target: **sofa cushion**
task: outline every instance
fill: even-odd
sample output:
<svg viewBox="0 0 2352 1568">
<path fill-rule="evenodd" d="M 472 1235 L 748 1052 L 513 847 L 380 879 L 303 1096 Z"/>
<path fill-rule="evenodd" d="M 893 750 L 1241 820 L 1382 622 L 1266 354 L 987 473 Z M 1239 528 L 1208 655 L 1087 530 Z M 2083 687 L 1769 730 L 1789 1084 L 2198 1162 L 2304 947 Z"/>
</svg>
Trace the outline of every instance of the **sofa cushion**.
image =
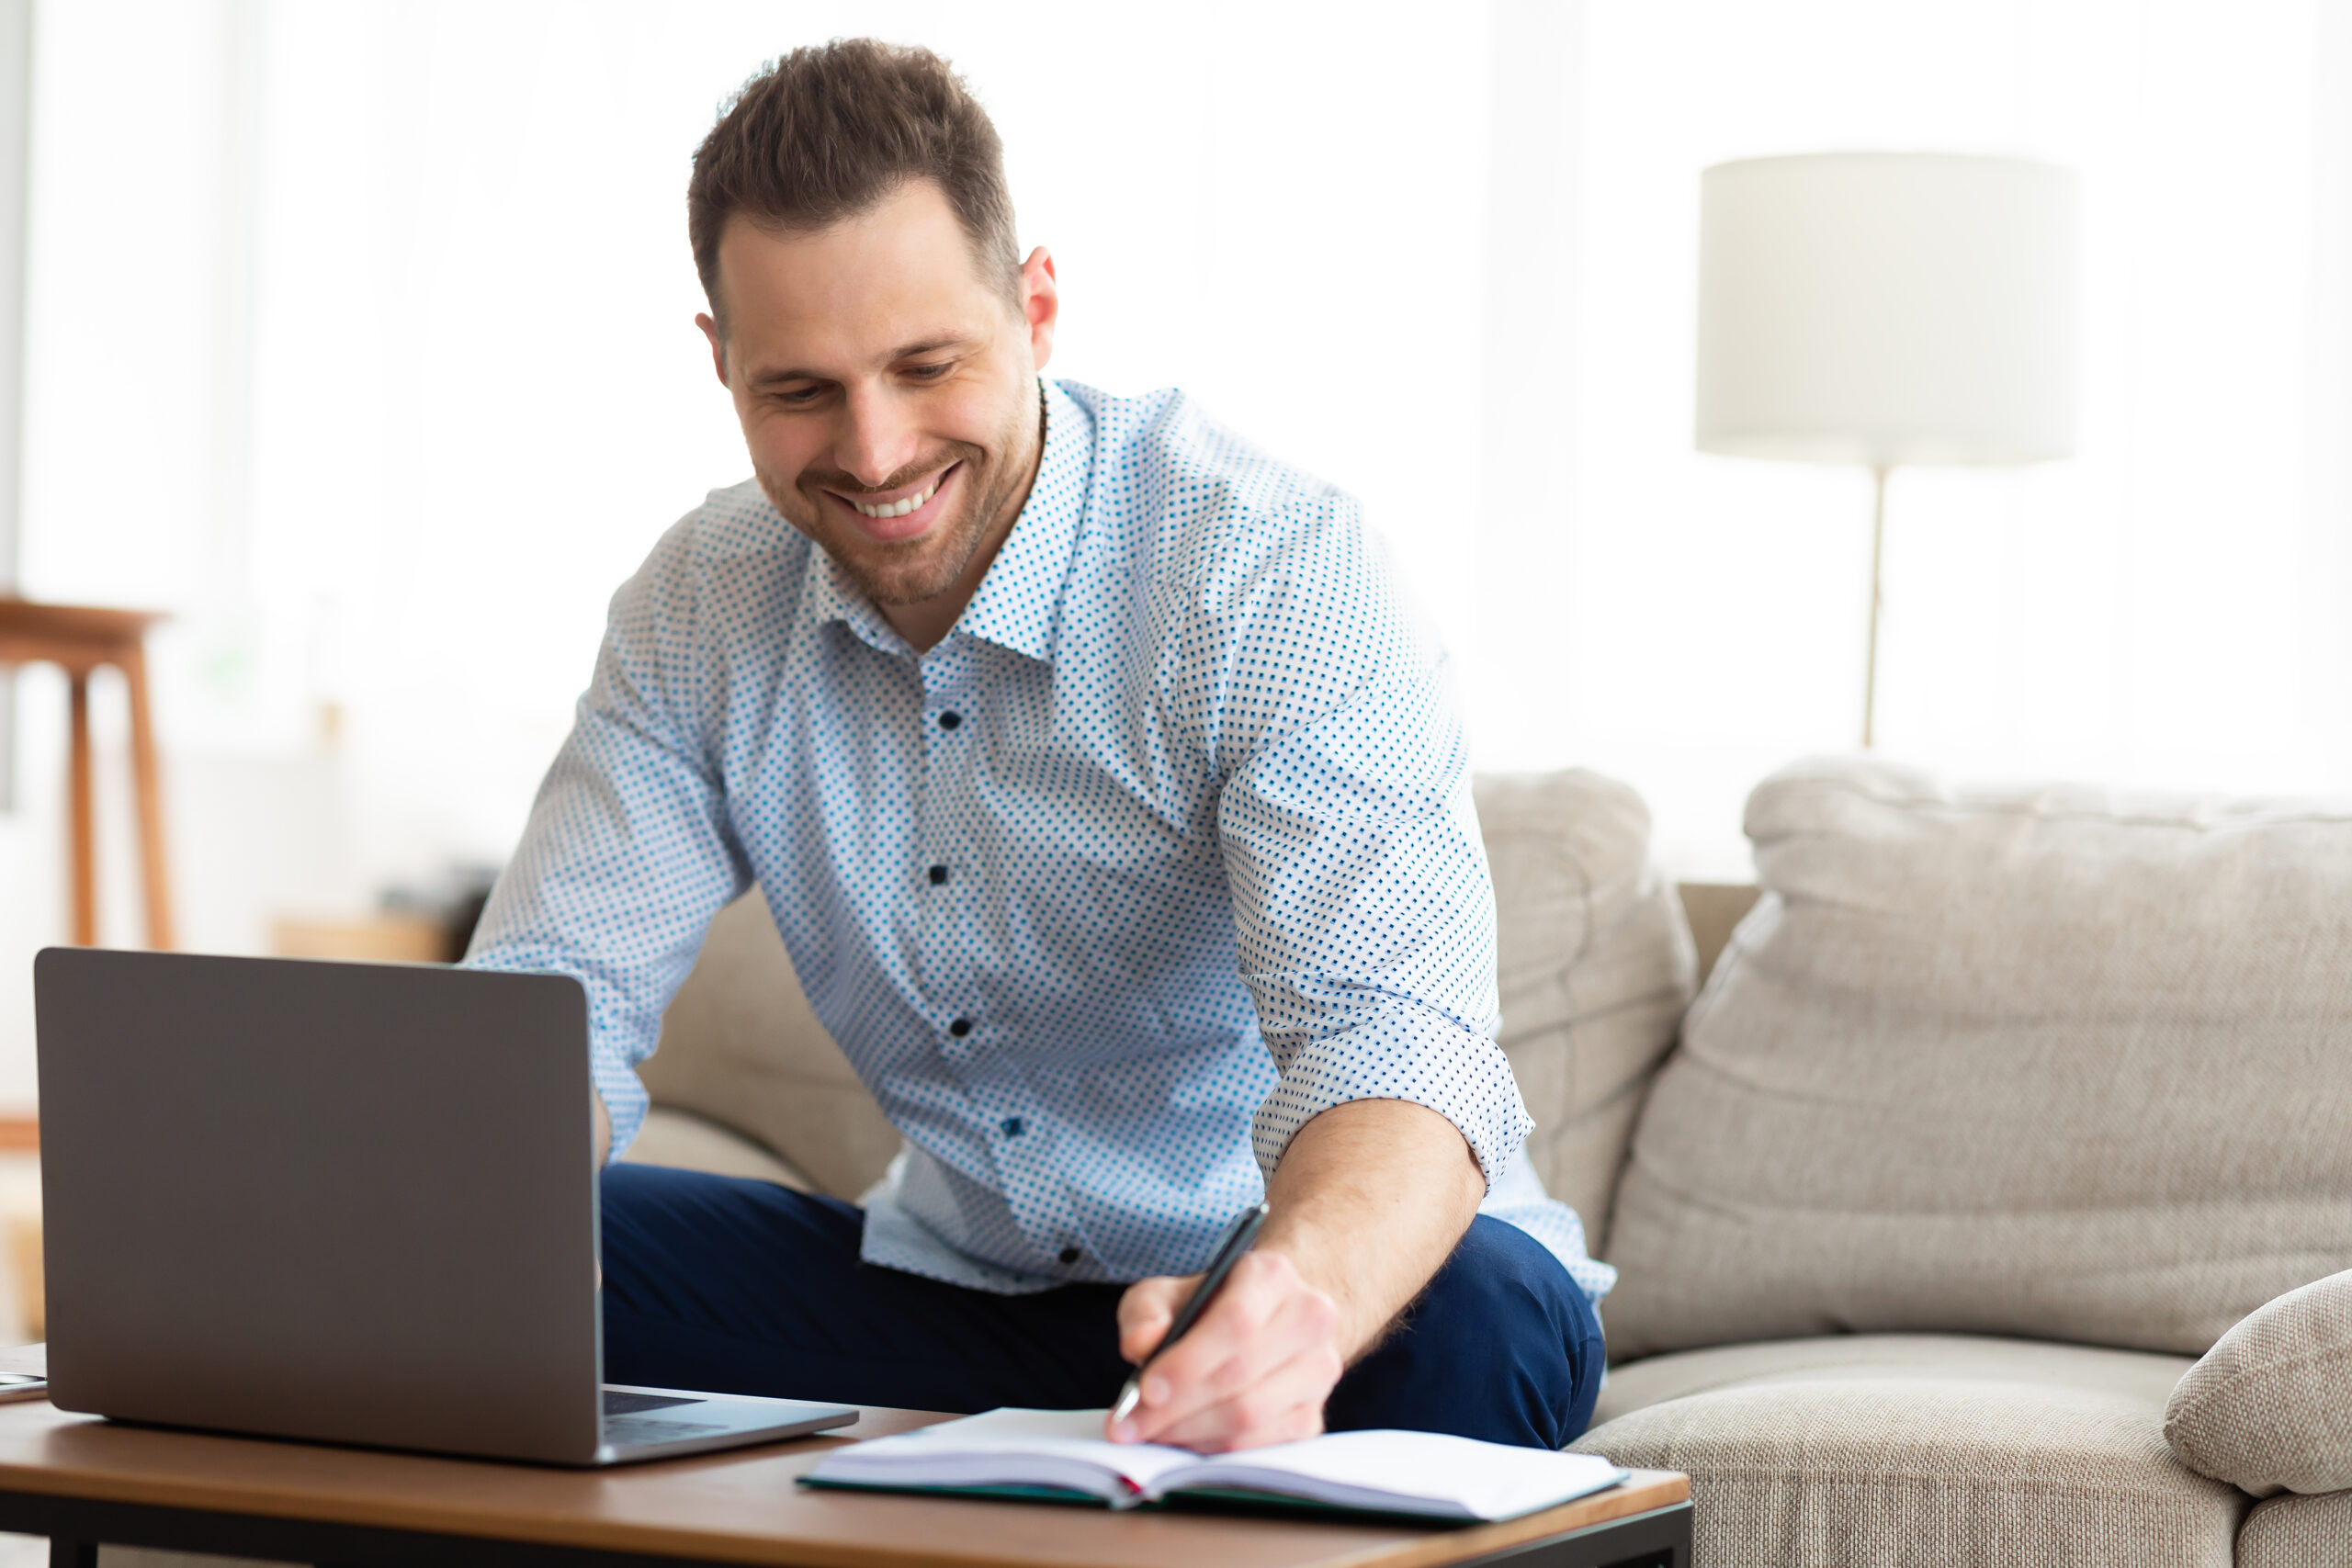
<svg viewBox="0 0 2352 1568">
<path fill-rule="evenodd" d="M 2337 1492 L 2317 1496 L 2281 1495 L 2262 1503 L 2251 1510 L 2237 1538 L 2237 1568 L 2344 1568 L 2352 1562 L 2352 1492 Z"/>
<path fill-rule="evenodd" d="M 1695 1561 L 1720 1567 L 1912 1562 L 1960 1565 L 2227 1565 L 2246 1497 L 2177 1463 L 2160 1427 L 2165 1396 L 2188 1363 L 2185 1358 L 2012 1340 L 1894 1335 L 1838 1337 L 1687 1352 L 1611 1369 L 1594 1427 L 1570 1447 L 1632 1466 L 1682 1470 L 1692 1476 Z"/>
<path fill-rule="evenodd" d="M 1550 1194 L 1579 1211 L 1594 1254 L 1603 1253 L 1609 1203 L 1644 1094 L 1672 1043 L 1695 986 L 1696 960 L 1681 905 L 1651 855 L 1648 810 L 1630 787 L 1586 770 L 1540 775 L 1487 775 L 1475 781 L 1475 800 L 1496 889 L 1501 1043 L 1535 1124 L 1525 1149 Z"/>
<path fill-rule="evenodd" d="M 708 1119 L 669 1106 L 655 1105 L 648 1111 L 637 1134 L 620 1157 L 625 1162 L 669 1167 L 773 1182 L 803 1192 L 814 1190 L 814 1183 L 765 1145 Z"/>
<path fill-rule="evenodd" d="M 754 888 L 714 918 L 693 970 L 665 1011 L 660 1045 L 638 1071 L 656 1104 L 683 1109 L 745 1135 L 779 1156 L 827 1194 L 854 1200 L 880 1177 L 901 1143 L 898 1134 L 808 1007 L 763 897 Z"/>
<path fill-rule="evenodd" d="M 1735 933 L 1653 1089 L 1619 1195 L 1607 1258 L 1622 1270 L 1608 1322 L 1619 1355 L 1845 1330 L 1988 1332 L 2201 1355 L 2237 1319 L 2289 1288 L 2352 1265 L 2352 816 L 2312 807 L 2122 798 L 2075 788 L 1962 793 L 1890 764 L 1841 761 L 1797 765 L 1758 786 L 1746 813 L 1765 896 Z"/>
<path fill-rule="evenodd" d="M 2268 1303 L 2227 1332 L 2183 1379 L 2167 1404 L 2165 1430 L 2177 1455 L 2189 1467 L 2263 1497 L 2282 1491 L 2313 1494 L 2352 1489 L 2352 1270 L 2309 1284 Z"/>
</svg>

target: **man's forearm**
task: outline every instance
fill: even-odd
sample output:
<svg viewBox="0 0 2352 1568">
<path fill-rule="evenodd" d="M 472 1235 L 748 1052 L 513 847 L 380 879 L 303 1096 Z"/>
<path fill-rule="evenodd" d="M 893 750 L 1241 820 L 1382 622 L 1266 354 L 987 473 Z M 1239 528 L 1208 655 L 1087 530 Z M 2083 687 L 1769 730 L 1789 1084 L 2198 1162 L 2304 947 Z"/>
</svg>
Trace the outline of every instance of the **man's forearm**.
<svg viewBox="0 0 2352 1568">
<path fill-rule="evenodd" d="M 1286 1255 L 1305 1281 L 1329 1295 L 1340 1309 L 1339 1338 L 1342 1357 L 1351 1364 L 1375 1347 L 1397 1314 L 1435 1274 L 1468 1227 L 1486 1192 L 1485 1176 L 1460 1131 L 1439 1111 L 1402 1100 L 1349 1101 L 1319 1113 L 1294 1136 L 1268 1188 L 1270 1216 L 1257 1247 Z"/>
<path fill-rule="evenodd" d="M 610 1156 L 613 1136 L 610 1118 L 600 1093 L 592 1087 L 592 1102 L 594 1112 L 594 1142 L 595 1167 L 600 1169 L 607 1163 Z"/>
</svg>

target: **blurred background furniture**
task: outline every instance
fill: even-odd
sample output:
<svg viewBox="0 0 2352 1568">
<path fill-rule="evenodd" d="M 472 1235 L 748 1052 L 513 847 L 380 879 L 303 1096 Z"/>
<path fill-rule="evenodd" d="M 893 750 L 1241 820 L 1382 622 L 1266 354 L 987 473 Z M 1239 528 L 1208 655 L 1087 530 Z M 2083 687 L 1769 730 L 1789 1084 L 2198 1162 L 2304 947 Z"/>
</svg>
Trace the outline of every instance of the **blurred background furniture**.
<svg viewBox="0 0 2352 1568">
<path fill-rule="evenodd" d="M 358 918 L 286 917 L 271 922 L 269 952 L 273 956 L 367 962 L 444 963 L 463 955 L 450 952 L 447 931 L 440 922 L 415 916 L 382 915 Z"/>
<path fill-rule="evenodd" d="M 1702 172 L 1695 444 L 1702 453 L 1862 465 L 1872 472 L 1874 502 L 1861 746 L 1873 745 L 1884 510 L 1888 472 L 1897 465 L 2017 466 L 2068 456 L 2074 450 L 2077 197 L 2072 173 L 2034 160 L 1934 153 L 1846 152 L 1749 159 L 1717 164 Z"/>
<path fill-rule="evenodd" d="M 2352 817 L 2284 803 L 2117 796 L 2065 787 L 1974 793 L 1868 759 L 1799 764 L 1758 785 L 1746 816 L 1762 886 L 1673 886 L 1655 867 L 1647 810 L 1631 789 L 1587 772 L 1479 779 L 1476 803 L 1496 881 L 1502 1040 L 1536 1125 L 1527 1155 L 1622 1278 L 1602 1309 L 1615 1364 L 1583 1449 L 1692 1476 L 1696 1554 L 1712 1567 L 1929 1562 L 1966 1568 L 2149 1563 L 2341 1568 L 2352 1506 Z M 761 1177 L 854 1200 L 884 1171 L 899 1141 L 806 1004 L 757 894 L 721 912 L 642 1072 L 656 1105 L 627 1158 Z"/>
<path fill-rule="evenodd" d="M 16 597 L 0 597 L 0 664 L 52 663 L 66 671 L 71 693 L 71 788 L 72 931 L 74 943 L 88 946 L 97 942 L 95 781 L 89 723 L 89 681 L 95 671 L 110 665 L 121 672 L 129 692 L 131 757 L 149 946 L 167 949 L 174 944 L 160 782 L 145 663 L 144 637 L 147 627 L 163 617 L 159 613 L 37 603 Z"/>
</svg>

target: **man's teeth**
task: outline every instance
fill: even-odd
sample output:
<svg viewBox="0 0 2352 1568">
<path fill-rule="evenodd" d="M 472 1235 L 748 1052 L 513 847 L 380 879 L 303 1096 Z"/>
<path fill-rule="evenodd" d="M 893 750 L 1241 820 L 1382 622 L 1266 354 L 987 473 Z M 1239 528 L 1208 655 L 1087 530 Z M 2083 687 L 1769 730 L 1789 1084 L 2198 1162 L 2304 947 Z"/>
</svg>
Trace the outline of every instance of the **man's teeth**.
<svg viewBox="0 0 2352 1568">
<path fill-rule="evenodd" d="M 859 512 L 870 518 L 882 519 L 906 515 L 922 506 L 935 494 L 939 481 L 934 480 L 933 484 L 918 494 L 890 504 L 877 505 L 852 502 Z"/>
</svg>

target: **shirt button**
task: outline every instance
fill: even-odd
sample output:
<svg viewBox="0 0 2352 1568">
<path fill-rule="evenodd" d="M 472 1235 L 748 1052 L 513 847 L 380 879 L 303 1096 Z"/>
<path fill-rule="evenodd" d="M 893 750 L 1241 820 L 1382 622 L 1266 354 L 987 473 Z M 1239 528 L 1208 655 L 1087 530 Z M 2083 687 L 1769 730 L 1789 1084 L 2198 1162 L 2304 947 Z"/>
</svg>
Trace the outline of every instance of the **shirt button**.
<svg viewBox="0 0 2352 1568">
<path fill-rule="evenodd" d="M 1064 1247 L 1058 1254 L 1058 1260 L 1065 1266 L 1075 1264 L 1081 1256 L 1080 1249 L 1074 1246 Z"/>
<path fill-rule="evenodd" d="M 944 711 L 938 716 L 938 724 L 943 730 L 954 730 L 961 724 L 960 715 L 953 711 Z"/>
<path fill-rule="evenodd" d="M 939 886 L 946 884 L 949 879 L 949 868 L 944 864 L 933 864 L 928 868 L 928 879 L 932 886 Z"/>
<path fill-rule="evenodd" d="M 973 1026 L 968 1019 L 960 1017 L 952 1021 L 948 1027 L 950 1034 L 959 1038 L 968 1035 Z"/>
<path fill-rule="evenodd" d="M 1017 1115 L 1004 1119 L 1001 1123 L 1001 1130 L 1007 1137 L 1017 1137 L 1023 1135 L 1025 1131 L 1025 1121 Z"/>
</svg>

